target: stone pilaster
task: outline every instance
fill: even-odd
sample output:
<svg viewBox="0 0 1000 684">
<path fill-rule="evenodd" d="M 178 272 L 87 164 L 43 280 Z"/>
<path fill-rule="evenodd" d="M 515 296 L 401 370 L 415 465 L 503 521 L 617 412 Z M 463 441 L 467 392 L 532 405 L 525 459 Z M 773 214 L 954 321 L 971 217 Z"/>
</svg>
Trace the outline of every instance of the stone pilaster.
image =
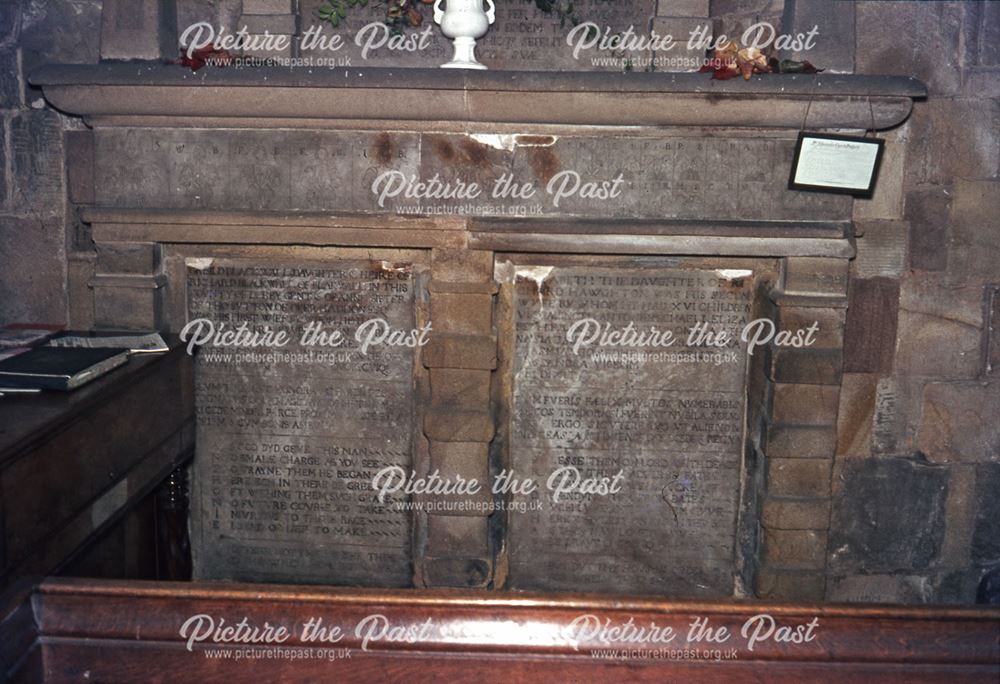
<svg viewBox="0 0 1000 684">
<path fill-rule="evenodd" d="M 847 259 L 789 258 L 784 261 L 783 286 L 772 296 L 777 306 L 777 330 L 805 330 L 815 323 L 818 327 L 813 345 L 799 348 L 773 345 L 769 350 L 768 375 L 773 384 L 772 407 L 766 430 L 765 492 L 761 509 L 760 561 L 756 581 L 756 594 L 761 598 L 791 600 L 822 600 L 824 596 L 831 503 L 831 478 L 837 442 L 837 420 L 843 368 L 843 334 L 847 303 L 848 263 Z"/>
<path fill-rule="evenodd" d="M 93 322 L 96 328 L 134 330 L 160 329 L 163 325 L 163 306 L 167 281 L 166 276 L 160 273 L 160 245 L 153 243 L 98 243 L 94 277 L 89 281 L 94 293 L 94 307 Z"/>
<path fill-rule="evenodd" d="M 423 560 L 423 583 L 433 586 L 484 587 L 492 580 L 493 563 L 488 530 L 492 499 L 489 468 L 488 447 L 494 433 L 494 423 L 490 408 L 490 382 L 497 363 L 497 342 L 493 324 L 493 304 L 497 286 L 492 277 L 493 261 L 491 252 L 446 250 L 434 250 L 432 258 L 432 279 L 429 286 L 432 334 L 422 358 L 430 379 L 431 401 L 425 417 L 424 432 L 429 442 L 430 470 L 446 481 L 478 482 L 478 492 L 452 495 L 425 496 L 418 499 L 425 504 L 426 538 Z"/>
</svg>

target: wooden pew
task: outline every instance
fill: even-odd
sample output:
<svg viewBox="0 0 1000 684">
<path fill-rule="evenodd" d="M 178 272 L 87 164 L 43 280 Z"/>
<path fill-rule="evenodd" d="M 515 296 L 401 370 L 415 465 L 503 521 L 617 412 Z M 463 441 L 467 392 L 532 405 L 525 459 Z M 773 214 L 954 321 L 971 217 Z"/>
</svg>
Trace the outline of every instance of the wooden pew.
<svg viewBox="0 0 1000 684">
<path fill-rule="evenodd" d="M 1000 611 L 992 608 L 941 608 L 674 601 L 606 596 L 332 588 L 214 583 L 119 582 L 60 578 L 43 581 L 12 597 L 0 623 L 0 664 L 9 682 L 412 682 L 666 682 L 972 682 L 1000 682 Z M 712 629 L 727 628 L 731 636 L 717 644 L 688 638 L 691 622 L 700 618 Z M 245 638 L 252 628 L 284 640 L 279 643 L 213 643 L 209 619 L 222 637 Z M 798 643 L 779 641 L 756 626 L 770 624 L 764 615 L 801 636 Z M 318 632 L 306 633 L 306 626 L 340 629 L 339 639 L 324 642 Z M 659 637 L 642 643 L 622 627 L 631 624 Z M 619 627 L 619 631 L 600 633 L 590 626 Z M 237 627 L 245 619 L 245 630 L 224 632 L 219 628 Z M 677 633 L 668 643 L 666 627 Z"/>
</svg>

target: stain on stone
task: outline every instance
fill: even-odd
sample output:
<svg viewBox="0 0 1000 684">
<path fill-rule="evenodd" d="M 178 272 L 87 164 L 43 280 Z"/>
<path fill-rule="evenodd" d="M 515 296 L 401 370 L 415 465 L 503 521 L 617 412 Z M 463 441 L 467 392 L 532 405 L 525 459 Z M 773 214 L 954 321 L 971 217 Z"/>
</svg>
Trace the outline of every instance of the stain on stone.
<svg viewBox="0 0 1000 684">
<path fill-rule="evenodd" d="M 476 167 L 489 170 L 492 166 L 487 146 L 470 139 L 463 139 L 460 144 L 464 161 Z"/>
<path fill-rule="evenodd" d="M 528 153 L 528 160 L 537 180 L 542 184 L 546 184 L 560 171 L 560 162 L 558 157 L 550 148 L 544 147 L 539 148 L 529 148 Z"/>
<path fill-rule="evenodd" d="M 835 494 L 829 547 L 831 569 L 838 573 L 912 573 L 927 568 L 939 555 L 944 534 L 944 518 L 949 479 L 948 468 L 928 464 L 918 458 L 879 458 L 875 459 L 853 459 L 846 464 L 842 475 L 843 481 Z"/>
<path fill-rule="evenodd" d="M 451 163 L 454 162 L 457 155 L 454 147 L 449 141 L 441 137 L 433 138 L 433 145 L 435 152 L 439 158 L 445 162 Z"/>
<path fill-rule="evenodd" d="M 371 155 L 380 165 L 387 165 L 391 163 L 395 152 L 393 140 L 391 134 L 385 132 L 377 135 L 372 144 Z"/>
</svg>

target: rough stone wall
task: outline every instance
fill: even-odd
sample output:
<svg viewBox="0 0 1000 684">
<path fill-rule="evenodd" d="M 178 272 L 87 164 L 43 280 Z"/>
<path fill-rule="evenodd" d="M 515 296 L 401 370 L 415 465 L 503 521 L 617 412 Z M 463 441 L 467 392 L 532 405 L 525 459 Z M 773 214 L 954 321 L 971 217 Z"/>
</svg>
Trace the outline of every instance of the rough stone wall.
<svg viewBox="0 0 1000 684">
<path fill-rule="evenodd" d="M 79 220 L 80 208 L 88 202 L 90 134 L 79 119 L 61 116 L 44 101 L 41 91 L 28 85 L 29 74 L 42 63 L 96 63 L 100 60 L 102 0 L 0 0 L 0 324 L 19 321 L 64 323 L 86 328 L 94 318 L 87 290 L 95 256 L 87 227 Z M 228 28 L 234 25 L 242 8 L 242 0 L 176 0 L 179 25 L 208 20 Z"/>
<path fill-rule="evenodd" d="M 74 213 L 67 203 L 65 185 L 65 141 L 69 132 L 82 126 L 78 121 L 63 117 L 45 104 L 39 91 L 28 85 L 26 75 L 41 62 L 54 61 L 85 63 L 98 61 L 101 8 L 100 0 L 14 0 L 0 4 L 0 205 L 0 321 L 67 322 L 67 256 L 71 251 L 76 222 Z"/>
<path fill-rule="evenodd" d="M 841 395 L 829 545 L 827 598 L 831 600 L 906 602 L 972 602 L 983 573 L 1000 565 L 1000 382 L 996 375 L 1000 349 L 998 290 L 1000 276 L 1000 2 L 859 2 L 856 6 L 856 72 L 913 75 L 928 84 L 929 100 L 917 103 L 910 121 L 888 135 L 886 160 L 875 197 L 854 206 L 859 237 L 846 330 L 844 381 Z"/>
</svg>

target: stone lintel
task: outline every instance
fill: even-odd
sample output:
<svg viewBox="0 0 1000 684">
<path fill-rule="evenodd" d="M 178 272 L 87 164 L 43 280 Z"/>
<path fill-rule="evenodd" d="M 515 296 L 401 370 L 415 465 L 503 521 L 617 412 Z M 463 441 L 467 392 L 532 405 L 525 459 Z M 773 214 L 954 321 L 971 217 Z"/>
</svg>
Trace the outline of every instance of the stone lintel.
<svg viewBox="0 0 1000 684">
<path fill-rule="evenodd" d="M 279 68 L 244 70 L 207 68 L 195 73 L 162 65 L 47 65 L 33 74 L 31 80 L 58 109 L 87 117 L 124 115 L 247 118 L 383 119 L 392 111 L 394 120 L 586 125 L 679 126 L 726 126 L 799 129 L 808 107 L 811 128 L 869 128 L 874 114 L 876 128 L 887 130 L 908 118 L 913 100 L 926 97 L 926 87 L 915 79 L 895 76 L 817 75 L 770 75 L 749 80 L 711 81 L 704 74 L 486 71 L 473 73 L 432 69 L 353 68 L 308 71 Z M 734 106 L 719 106 L 728 99 Z"/>
</svg>

